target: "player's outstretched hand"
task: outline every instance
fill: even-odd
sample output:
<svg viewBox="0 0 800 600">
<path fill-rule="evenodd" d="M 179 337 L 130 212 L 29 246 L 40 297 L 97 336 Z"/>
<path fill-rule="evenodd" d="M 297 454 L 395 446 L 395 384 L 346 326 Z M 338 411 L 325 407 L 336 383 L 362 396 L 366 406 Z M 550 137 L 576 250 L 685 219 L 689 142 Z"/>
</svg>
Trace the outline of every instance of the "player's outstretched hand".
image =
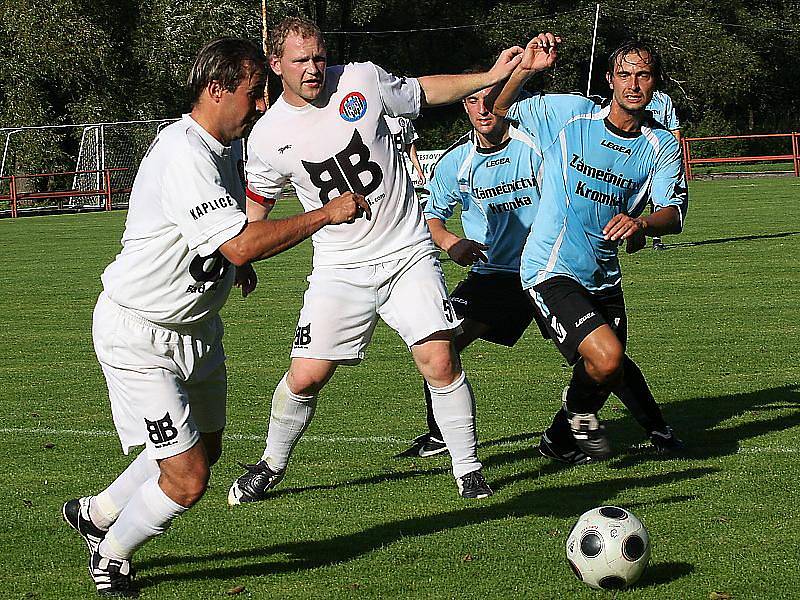
<svg viewBox="0 0 800 600">
<path fill-rule="evenodd" d="M 545 33 L 540 33 L 529 41 L 525 48 L 519 64 L 519 69 L 532 74 L 545 70 L 555 65 L 557 58 L 557 47 L 562 41 L 561 37 L 549 32 Z"/>
<path fill-rule="evenodd" d="M 448 249 L 448 254 L 454 262 L 462 266 L 469 266 L 480 260 L 484 262 L 488 261 L 484 251 L 488 249 L 488 246 L 469 239 L 461 239 Z"/>
<path fill-rule="evenodd" d="M 257 276 L 255 271 L 251 264 L 248 263 L 244 265 L 236 268 L 235 281 L 234 286 L 241 288 L 243 298 L 245 298 L 257 287 Z"/>
<path fill-rule="evenodd" d="M 519 64 L 523 54 L 524 49 L 519 46 L 513 46 L 502 51 L 489 73 L 492 77 L 493 83 L 498 83 L 507 79 Z"/>
<path fill-rule="evenodd" d="M 631 241 L 625 251 L 631 253 L 641 249 L 637 247 L 641 240 L 632 238 L 644 237 L 645 230 L 647 226 L 646 221 L 642 218 L 633 218 L 623 213 L 614 216 L 603 229 L 604 239 L 608 240 L 621 242 L 625 240 Z"/>
<path fill-rule="evenodd" d="M 364 196 L 350 192 L 345 193 L 331 200 L 323 206 L 323 210 L 327 213 L 330 220 L 330 224 L 334 225 L 344 223 L 354 223 L 356 219 L 365 216 L 369 221 L 372 215 L 371 208 Z"/>
</svg>

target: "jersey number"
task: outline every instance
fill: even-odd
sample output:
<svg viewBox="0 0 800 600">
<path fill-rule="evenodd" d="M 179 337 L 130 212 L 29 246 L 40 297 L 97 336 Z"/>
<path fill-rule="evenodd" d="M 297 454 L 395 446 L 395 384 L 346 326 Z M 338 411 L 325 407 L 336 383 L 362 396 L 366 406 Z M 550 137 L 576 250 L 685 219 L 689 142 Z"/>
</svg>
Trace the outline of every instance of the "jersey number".
<svg viewBox="0 0 800 600">
<path fill-rule="evenodd" d="M 313 184 L 320 189 L 320 201 L 325 205 L 329 200 L 346 192 L 350 191 L 366 196 L 376 190 L 382 181 L 383 175 L 379 164 L 369 160 L 370 156 L 369 148 L 364 144 L 359 132 L 355 130 L 351 139 L 346 148 L 325 161 L 318 163 L 302 161 L 304 167 L 308 173 Z"/>
</svg>

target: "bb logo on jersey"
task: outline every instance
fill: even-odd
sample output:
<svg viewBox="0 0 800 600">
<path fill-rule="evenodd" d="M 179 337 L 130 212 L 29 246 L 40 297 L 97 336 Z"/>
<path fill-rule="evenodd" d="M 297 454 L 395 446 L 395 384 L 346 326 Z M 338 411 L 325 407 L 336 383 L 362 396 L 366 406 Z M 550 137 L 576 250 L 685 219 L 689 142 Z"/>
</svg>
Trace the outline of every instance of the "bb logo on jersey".
<svg viewBox="0 0 800 600">
<path fill-rule="evenodd" d="M 163 417 L 155 421 L 151 421 L 145 418 L 145 422 L 149 438 L 152 443 L 158 447 L 173 443 L 178 434 L 178 430 L 174 426 L 170 414 L 167 412 Z"/>
<path fill-rule="evenodd" d="M 302 326 L 297 326 L 293 347 L 296 348 L 308 348 L 311 342 L 311 336 L 310 332 L 311 328 L 310 322 L 308 325 Z"/>
<path fill-rule="evenodd" d="M 351 92 L 343 98 L 340 104 L 339 111 L 341 117 L 348 122 L 354 122 L 360 119 L 366 114 L 367 108 L 367 101 L 363 94 L 359 92 Z"/>
<path fill-rule="evenodd" d="M 331 199 L 349 191 L 367 196 L 378 188 L 384 178 L 380 166 L 375 162 L 370 160 L 369 148 L 365 145 L 358 131 L 356 129 L 347 147 L 330 158 L 320 163 L 301 161 L 309 175 L 312 183 L 320 189 L 320 200 L 324 205 Z"/>
</svg>

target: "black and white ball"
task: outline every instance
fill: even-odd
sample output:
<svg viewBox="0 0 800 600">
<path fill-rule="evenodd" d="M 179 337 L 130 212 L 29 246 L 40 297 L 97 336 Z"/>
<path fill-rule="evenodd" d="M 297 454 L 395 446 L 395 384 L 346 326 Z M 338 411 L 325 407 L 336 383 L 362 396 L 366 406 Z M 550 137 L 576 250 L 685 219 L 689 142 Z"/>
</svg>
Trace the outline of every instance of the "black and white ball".
<svg viewBox="0 0 800 600">
<path fill-rule="evenodd" d="M 640 578 L 648 563 L 650 555 L 650 542 L 647 530 L 638 518 L 628 511 L 615 506 L 603 506 L 584 512 L 573 527 L 566 541 L 566 554 L 570 566 L 577 577 L 592 588 L 601 589 L 620 589 L 632 585 Z"/>
</svg>

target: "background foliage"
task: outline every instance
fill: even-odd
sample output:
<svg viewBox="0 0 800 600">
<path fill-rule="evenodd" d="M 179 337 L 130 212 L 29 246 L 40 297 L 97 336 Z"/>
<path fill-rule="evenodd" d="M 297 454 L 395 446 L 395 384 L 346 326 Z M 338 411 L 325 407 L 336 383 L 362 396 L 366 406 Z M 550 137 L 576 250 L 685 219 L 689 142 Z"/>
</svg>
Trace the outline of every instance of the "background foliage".
<svg viewBox="0 0 800 600">
<path fill-rule="evenodd" d="M 257 0 L 60 0 L 45 4 L 28 0 L 0 0 L 0 126 L 57 124 L 171 117 L 179 115 L 188 106 L 182 86 L 193 56 L 204 41 L 223 35 L 261 37 L 261 3 Z M 666 89 L 675 101 L 689 135 L 790 131 L 798 128 L 800 106 L 800 4 L 794 0 L 653 0 L 645 5 L 622 0 L 603 2 L 592 81 L 592 93 L 604 93 L 605 56 L 624 39 L 641 35 L 653 41 L 665 57 L 670 76 Z M 534 84 L 542 89 L 586 92 L 595 4 L 587 1 L 539 0 L 521 2 L 430 0 L 423 3 L 400 0 L 270 0 L 268 7 L 270 24 L 289 14 L 302 14 L 315 19 L 327 35 L 332 62 L 372 60 L 397 73 L 411 75 L 458 71 L 478 63 L 489 63 L 504 46 L 525 42 L 533 33 L 546 29 L 558 32 L 567 39 L 557 70 Z M 459 106 L 428 111 L 418 122 L 424 148 L 445 147 L 468 125 Z M 41 168 L 72 167 L 70 140 L 54 139 L 42 153 Z"/>
</svg>

